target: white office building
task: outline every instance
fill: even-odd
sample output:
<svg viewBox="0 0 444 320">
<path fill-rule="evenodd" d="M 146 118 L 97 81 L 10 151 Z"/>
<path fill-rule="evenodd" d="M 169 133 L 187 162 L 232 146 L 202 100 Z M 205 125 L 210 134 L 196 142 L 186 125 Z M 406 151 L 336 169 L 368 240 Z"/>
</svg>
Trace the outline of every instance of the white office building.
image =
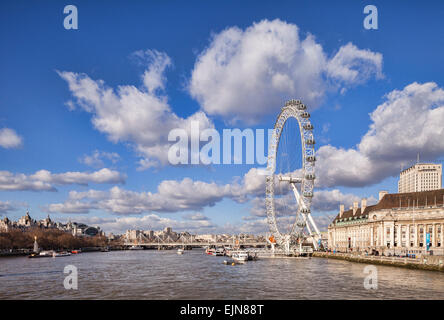
<svg viewBox="0 0 444 320">
<path fill-rule="evenodd" d="M 438 190 L 442 188 L 442 164 L 418 163 L 413 166 L 407 169 L 403 170 L 400 174 L 400 178 L 398 184 L 398 193 L 421 192 L 425 191 Z"/>
</svg>

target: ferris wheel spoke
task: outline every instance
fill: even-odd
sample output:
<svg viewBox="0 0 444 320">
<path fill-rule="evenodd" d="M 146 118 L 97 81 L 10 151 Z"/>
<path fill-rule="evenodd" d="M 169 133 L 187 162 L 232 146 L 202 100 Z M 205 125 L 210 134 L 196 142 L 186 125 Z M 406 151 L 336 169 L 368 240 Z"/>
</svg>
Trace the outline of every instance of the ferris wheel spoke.
<svg viewBox="0 0 444 320">
<path fill-rule="evenodd" d="M 286 181 L 292 184 L 295 183 L 302 183 L 303 179 L 304 178 L 288 176 L 283 175 L 279 175 L 278 177 L 279 181 Z"/>
</svg>

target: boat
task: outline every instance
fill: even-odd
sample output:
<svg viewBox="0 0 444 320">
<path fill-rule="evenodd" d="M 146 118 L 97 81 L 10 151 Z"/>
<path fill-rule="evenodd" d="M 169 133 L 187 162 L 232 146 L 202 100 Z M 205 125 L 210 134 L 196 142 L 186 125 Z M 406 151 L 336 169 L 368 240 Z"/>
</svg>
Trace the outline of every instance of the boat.
<svg viewBox="0 0 444 320">
<path fill-rule="evenodd" d="M 258 255 L 257 252 L 251 253 L 252 252 L 248 253 L 248 261 L 256 261 L 258 259 Z"/>
<path fill-rule="evenodd" d="M 71 254 L 71 253 L 66 251 L 58 252 L 57 252 L 53 250 L 49 250 L 45 251 L 41 251 L 40 253 L 33 253 L 27 257 L 32 258 L 36 258 L 53 257 L 59 257 L 70 256 Z"/>
<path fill-rule="evenodd" d="M 130 247 L 129 250 L 143 250 L 144 248 L 142 246 L 134 245 Z"/>
<path fill-rule="evenodd" d="M 248 253 L 245 251 L 235 251 L 237 252 L 233 252 L 231 257 L 235 262 L 242 263 L 246 262 L 249 258 Z"/>
<path fill-rule="evenodd" d="M 44 257 L 52 257 L 54 255 L 55 251 L 53 250 L 47 250 L 45 251 L 41 251 L 39 254 L 39 256 Z"/>
<path fill-rule="evenodd" d="M 51 256 L 56 257 L 60 257 L 69 256 L 72 254 L 69 252 L 64 251 L 62 252 L 53 252 L 53 255 Z"/>
<path fill-rule="evenodd" d="M 213 255 L 214 252 L 215 254 L 216 249 L 214 248 L 207 247 L 205 251 L 207 254 L 212 255 Z"/>
<path fill-rule="evenodd" d="M 109 247 L 102 247 L 100 251 L 103 252 L 109 252 Z"/>
<path fill-rule="evenodd" d="M 52 250 L 48 250 L 46 251 L 42 251 L 38 253 L 33 253 L 27 257 L 31 258 L 40 258 L 49 257 L 53 257 L 53 256 L 55 252 Z"/>
<path fill-rule="evenodd" d="M 212 253 L 212 255 L 217 256 L 223 256 L 225 255 L 225 251 L 224 248 L 220 247 L 215 249 L 214 250 Z"/>
<path fill-rule="evenodd" d="M 182 255 L 184 254 L 184 249 L 180 248 L 177 250 L 177 254 Z"/>
<path fill-rule="evenodd" d="M 231 257 L 231 256 L 233 249 L 231 246 L 226 246 L 225 248 L 224 246 L 225 254 L 226 256 Z"/>
<path fill-rule="evenodd" d="M 71 253 L 74 254 L 80 254 L 82 251 L 79 249 L 75 250 L 72 250 Z"/>
</svg>

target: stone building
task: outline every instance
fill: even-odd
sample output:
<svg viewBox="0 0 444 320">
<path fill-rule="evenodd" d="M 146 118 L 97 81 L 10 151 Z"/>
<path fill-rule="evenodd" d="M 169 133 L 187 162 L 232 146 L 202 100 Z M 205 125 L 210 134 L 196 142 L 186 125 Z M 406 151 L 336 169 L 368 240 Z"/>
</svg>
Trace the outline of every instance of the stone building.
<svg viewBox="0 0 444 320">
<path fill-rule="evenodd" d="M 438 190 L 406 193 L 390 194 L 382 190 L 379 195 L 379 202 L 375 205 L 367 205 L 366 199 L 362 199 L 360 208 L 357 201 L 346 212 L 343 205 L 340 206 L 340 211 L 328 228 L 328 247 L 339 252 L 361 251 L 396 254 L 417 253 L 415 254 L 430 252 L 435 255 L 443 255 L 444 201 L 444 189 Z M 429 242 L 429 250 L 426 249 Z"/>
<path fill-rule="evenodd" d="M 19 229 L 23 230 L 34 227 L 44 229 L 56 229 L 70 233 L 74 236 L 85 236 L 106 235 L 98 226 L 94 227 L 79 223 L 69 221 L 68 223 L 64 224 L 57 222 L 52 221 L 48 214 L 47 218 L 46 218 L 39 221 L 32 219 L 28 211 L 25 215 L 18 219 L 18 221 L 11 221 L 6 217 L 0 221 L 0 232 L 8 232 L 14 229 Z"/>
<path fill-rule="evenodd" d="M 6 217 L 4 219 L 0 220 L 0 232 L 8 232 L 12 226 L 12 224 L 10 220 Z"/>
<path fill-rule="evenodd" d="M 37 224 L 36 220 L 32 219 L 29 214 L 29 211 L 27 211 L 25 216 L 23 216 L 18 220 L 17 225 L 20 227 L 31 227 L 36 225 Z"/>
</svg>

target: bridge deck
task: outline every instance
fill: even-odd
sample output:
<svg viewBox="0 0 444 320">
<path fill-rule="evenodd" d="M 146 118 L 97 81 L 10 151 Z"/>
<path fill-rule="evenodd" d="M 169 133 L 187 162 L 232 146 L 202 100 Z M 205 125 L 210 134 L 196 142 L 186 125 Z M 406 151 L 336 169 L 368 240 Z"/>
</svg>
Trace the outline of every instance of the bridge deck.
<svg viewBox="0 0 444 320">
<path fill-rule="evenodd" d="M 128 242 L 123 244 L 126 246 L 180 246 L 192 246 L 196 247 L 213 246 L 221 246 L 219 247 L 228 246 L 232 246 L 232 243 L 220 242 L 160 242 L 130 243 Z M 268 243 L 264 242 L 246 242 L 244 243 L 240 243 L 237 245 L 244 246 L 264 246 Z"/>
</svg>

